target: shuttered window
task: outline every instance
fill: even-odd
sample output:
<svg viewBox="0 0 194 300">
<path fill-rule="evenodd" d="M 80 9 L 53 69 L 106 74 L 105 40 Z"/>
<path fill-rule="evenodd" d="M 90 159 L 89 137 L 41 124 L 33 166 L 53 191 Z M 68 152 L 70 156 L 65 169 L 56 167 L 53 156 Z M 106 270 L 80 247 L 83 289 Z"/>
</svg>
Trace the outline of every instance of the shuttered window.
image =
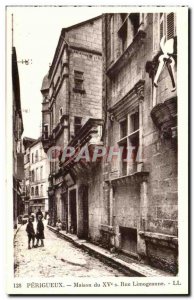
<svg viewBox="0 0 194 300">
<path fill-rule="evenodd" d="M 167 14 L 167 39 L 170 39 L 174 37 L 175 35 L 175 20 L 174 13 L 171 13 Z"/>
</svg>

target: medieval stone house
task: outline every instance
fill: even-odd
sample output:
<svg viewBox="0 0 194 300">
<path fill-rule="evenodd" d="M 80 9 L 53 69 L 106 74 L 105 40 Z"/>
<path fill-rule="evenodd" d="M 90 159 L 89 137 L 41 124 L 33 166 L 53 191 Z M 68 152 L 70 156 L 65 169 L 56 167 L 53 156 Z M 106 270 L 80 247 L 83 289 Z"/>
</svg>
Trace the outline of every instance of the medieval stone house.
<svg viewBox="0 0 194 300">
<path fill-rule="evenodd" d="M 50 165 L 49 209 L 52 217 L 52 225 L 54 226 L 57 218 L 61 219 L 65 230 L 105 247 L 171 272 L 177 273 L 178 246 L 177 142 L 176 41 L 176 14 L 172 13 L 135 13 L 107 14 L 62 30 L 52 64 L 48 73 L 44 78 L 41 90 L 43 97 L 42 109 L 43 115 L 43 131 L 42 142 L 46 152 L 54 147 L 54 158 Z M 63 160 L 63 151 L 66 146 L 75 149 L 74 155 Z M 99 155 L 98 160 L 92 158 L 99 153 L 95 149 L 107 152 L 103 157 Z M 85 158 L 88 150 L 90 159 Z"/>
<path fill-rule="evenodd" d="M 63 223 L 63 228 L 81 237 L 89 238 L 89 219 L 93 218 L 95 223 L 95 217 L 92 217 L 94 205 L 89 210 L 88 197 L 88 176 L 92 179 L 91 174 L 85 172 L 85 167 L 81 166 L 75 167 L 66 161 L 62 163 L 61 159 L 61 155 L 66 146 L 70 145 L 76 149 L 87 143 L 87 141 L 95 138 L 100 139 L 101 129 L 102 123 L 101 119 L 102 111 L 102 24 L 101 17 L 97 17 L 67 28 L 62 29 L 51 67 L 48 73 L 44 78 L 41 90 L 43 96 L 42 111 L 43 134 L 42 139 L 45 152 L 55 146 L 54 155 L 58 159 L 53 159 L 50 164 L 49 189 L 49 208 L 53 226 L 59 217 Z M 93 223 L 90 219 L 90 227 Z"/>
<path fill-rule="evenodd" d="M 107 195 L 104 200 L 109 208 L 107 221 L 109 226 L 105 227 L 105 236 L 111 245 L 125 253 L 155 266 L 177 273 L 178 238 L 177 215 L 177 112 L 176 71 L 176 15 L 172 12 L 168 13 L 142 14 L 138 13 L 108 14 L 103 17 L 103 44 L 104 64 L 103 85 L 104 89 L 103 100 L 103 106 L 105 111 L 106 131 L 104 138 L 104 144 L 118 148 L 131 149 L 130 160 L 126 162 L 126 154 L 124 151 L 121 159 L 116 159 L 111 163 L 107 164 L 104 174 Z M 166 46 L 171 55 L 165 58 L 163 68 L 156 83 L 156 76 L 160 61 Z M 161 39 L 167 41 L 165 45 L 161 50 Z M 169 65 L 173 62 L 173 72 L 169 71 Z"/>
</svg>

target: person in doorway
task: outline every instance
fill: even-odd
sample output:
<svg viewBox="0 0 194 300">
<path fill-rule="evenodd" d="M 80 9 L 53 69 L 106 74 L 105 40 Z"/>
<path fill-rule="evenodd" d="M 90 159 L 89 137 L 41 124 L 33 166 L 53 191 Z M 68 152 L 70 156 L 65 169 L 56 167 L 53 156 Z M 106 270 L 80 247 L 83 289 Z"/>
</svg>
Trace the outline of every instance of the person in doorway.
<svg viewBox="0 0 194 300">
<path fill-rule="evenodd" d="M 57 230 L 58 232 L 62 230 L 62 222 L 60 220 L 59 218 L 56 224 Z"/>
<path fill-rule="evenodd" d="M 48 212 L 46 219 L 47 221 L 47 225 L 50 225 L 50 219 L 51 221 L 50 216 Z"/>
<path fill-rule="evenodd" d="M 32 247 L 36 247 L 34 246 L 35 234 L 33 223 L 33 221 L 32 217 L 29 217 L 27 226 L 26 227 L 26 231 L 28 235 L 28 249 L 32 249 L 31 248 L 30 244 L 32 240 Z"/>
<path fill-rule="evenodd" d="M 39 216 L 43 217 L 43 214 L 40 208 L 39 208 L 37 213 L 36 214 L 36 219 L 38 223 L 38 218 Z"/>
<path fill-rule="evenodd" d="M 39 240 L 41 240 L 41 245 L 39 246 L 44 247 L 44 242 L 43 240 L 45 239 L 44 232 L 44 225 L 42 221 L 42 216 L 40 215 L 38 216 L 37 229 L 36 235 L 37 243 L 36 241 L 36 246 L 37 248 L 39 244 Z"/>
</svg>

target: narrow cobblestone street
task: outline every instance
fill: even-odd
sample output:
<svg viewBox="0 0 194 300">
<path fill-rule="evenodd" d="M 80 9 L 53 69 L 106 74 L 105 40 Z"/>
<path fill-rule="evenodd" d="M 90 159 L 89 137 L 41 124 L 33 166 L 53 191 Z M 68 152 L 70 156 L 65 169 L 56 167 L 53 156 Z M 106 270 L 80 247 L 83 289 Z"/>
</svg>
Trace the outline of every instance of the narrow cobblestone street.
<svg viewBox="0 0 194 300">
<path fill-rule="evenodd" d="M 76 247 L 69 242 L 61 239 L 57 237 L 55 233 L 49 231 L 45 224 L 45 247 L 31 248 L 33 249 L 28 250 L 27 235 L 25 230 L 27 225 L 23 225 L 19 230 L 16 236 L 15 243 L 15 264 L 16 262 L 15 275 L 17 277 L 59 277 L 66 276 L 88 277 L 93 276 L 97 277 L 106 276 L 125 276 L 122 273 L 104 264 L 97 259 L 91 256 L 82 250 Z"/>
</svg>

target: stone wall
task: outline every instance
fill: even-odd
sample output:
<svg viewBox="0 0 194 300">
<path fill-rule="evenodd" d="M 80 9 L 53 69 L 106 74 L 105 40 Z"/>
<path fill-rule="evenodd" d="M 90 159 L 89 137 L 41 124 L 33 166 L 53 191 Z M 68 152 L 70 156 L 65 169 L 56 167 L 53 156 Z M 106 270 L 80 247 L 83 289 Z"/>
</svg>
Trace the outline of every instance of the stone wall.
<svg viewBox="0 0 194 300">
<path fill-rule="evenodd" d="M 73 126 L 74 122 L 74 116 L 82 117 L 82 126 L 90 117 L 97 118 L 101 118 L 102 112 L 102 60 L 101 56 L 90 53 L 85 52 L 72 49 L 70 53 L 70 76 L 69 74 L 70 85 L 70 134 L 74 135 L 74 130 Z M 84 93 L 80 92 L 74 91 L 75 86 L 74 79 L 74 71 L 78 71 L 83 72 L 83 85 Z"/>
<path fill-rule="evenodd" d="M 97 18 L 97 19 L 89 21 L 88 22 L 84 24 L 80 24 L 80 26 L 77 26 L 66 30 L 65 37 L 68 43 L 76 47 L 83 47 L 92 50 L 98 51 L 102 52 L 102 32 L 101 25 L 102 27 L 102 22 L 101 18 Z"/>
<path fill-rule="evenodd" d="M 147 221 L 145 225 L 145 230 L 149 232 L 160 233 L 166 235 L 171 235 L 176 237 L 178 234 L 178 220 L 177 167 L 177 143 L 171 139 L 164 139 L 159 130 L 154 124 L 150 116 L 151 111 L 153 107 L 153 91 L 152 82 L 145 70 L 146 61 L 152 60 L 155 54 L 153 47 L 158 35 L 157 29 L 158 23 L 152 21 L 155 20 L 152 14 L 146 14 L 144 30 L 146 34 L 145 39 L 126 63 L 113 75 L 106 78 L 107 97 L 104 101 L 108 100 L 108 107 L 110 108 L 129 92 L 140 79 L 145 81 L 144 89 L 143 112 L 143 123 L 142 142 L 143 152 L 144 170 L 149 172 L 147 198 L 148 196 L 147 212 Z M 139 212 L 134 203 L 138 204 L 138 200 L 140 193 L 137 187 L 126 186 L 115 191 L 115 225 L 131 227 L 135 226 L 133 215 L 138 216 Z M 152 241 L 147 242 L 146 255 L 152 257 L 150 263 L 156 265 L 155 261 L 161 261 L 158 266 L 165 269 L 169 269 L 164 265 L 170 266 L 174 266 L 169 268 L 172 271 L 176 269 L 177 247 L 172 248 L 172 245 L 163 246 L 160 244 L 154 246 Z M 172 87 L 170 78 L 168 73 L 165 69 L 160 78 L 159 77 L 158 88 L 156 92 L 157 103 L 163 102 L 167 99 L 176 95 L 176 91 L 172 92 Z M 111 122 L 107 118 L 107 136 L 106 143 L 109 145 L 115 145 L 119 138 L 119 123 L 116 121 Z M 111 66 L 111 62 L 105 54 L 110 53 L 110 39 L 108 38 L 109 32 L 107 34 L 106 44 L 103 44 L 105 58 L 103 57 L 104 65 L 108 70 Z M 118 171 L 119 166 L 116 162 L 116 164 L 109 166 L 109 171 Z M 110 18 L 106 17 L 107 24 L 102 29 L 110 31 Z M 118 58 L 116 51 L 112 65 Z M 113 20 L 118 23 L 118 16 Z M 159 48 L 159 39 L 158 41 L 158 50 Z M 126 202 L 130 202 L 128 206 Z M 116 233 L 118 231 L 115 226 Z M 160 253 L 164 253 L 160 257 Z"/>
</svg>

